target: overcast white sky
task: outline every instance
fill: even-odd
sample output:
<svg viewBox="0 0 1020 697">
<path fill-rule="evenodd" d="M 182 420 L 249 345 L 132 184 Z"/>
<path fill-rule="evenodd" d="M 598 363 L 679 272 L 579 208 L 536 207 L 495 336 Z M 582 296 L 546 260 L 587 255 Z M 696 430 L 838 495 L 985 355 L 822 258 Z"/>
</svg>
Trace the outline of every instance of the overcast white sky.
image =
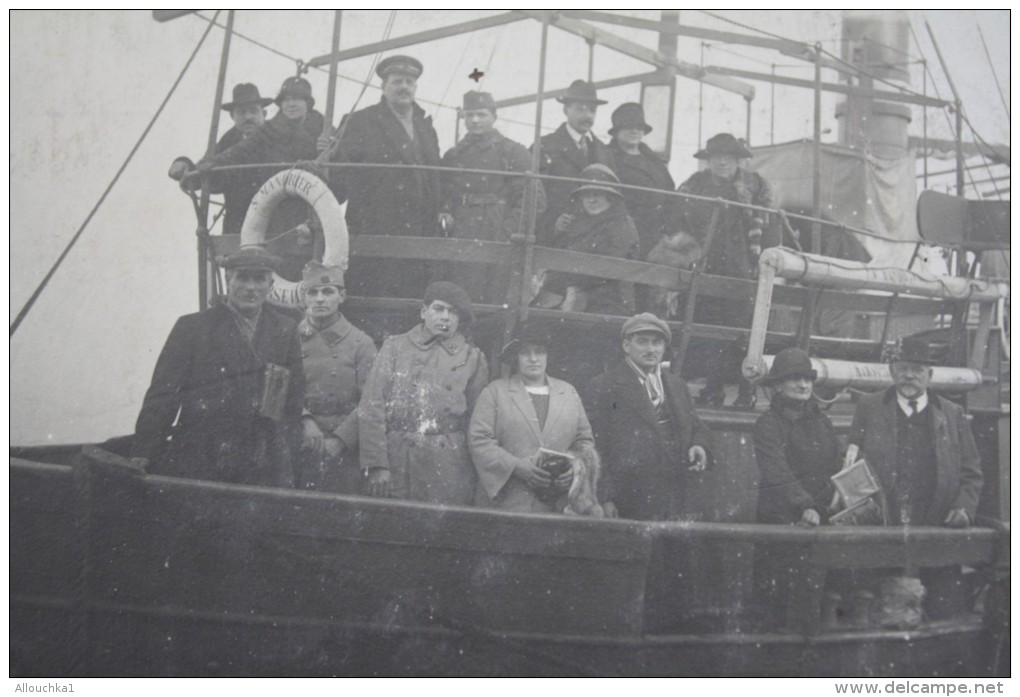
<svg viewBox="0 0 1020 697">
<path fill-rule="evenodd" d="M 223 32 L 216 28 L 145 143 L 11 343 L 11 441 L 16 444 L 94 440 L 130 432 L 159 350 L 176 316 L 196 309 L 194 221 L 190 203 L 165 176 L 170 161 L 177 155 L 201 156 L 206 139 Z M 11 184 L 10 192 L 11 316 L 12 320 L 97 200 L 158 106 L 207 25 L 194 16 L 159 25 L 148 12 L 61 12 L 17 11 L 10 14 Z M 501 98 L 536 91 L 539 24 L 526 22 L 405 50 L 426 64 L 417 95 L 434 116 L 443 151 L 454 144 L 454 111 L 462 93 L 475 86 L 466 76 L 476 66 L 487 73 L 483 87 Z M 950 95 L 923 23 L 931 24 L 975 128 L 990 142 L 1009 144 L 1010 126 L 977 30 L 981 28 L 1008 104 L 1010 93 L 1010 16 L 1008 11 L 910 11 L 909 17 L 944 98 Z M 680 21 L 744 34 L 756 29 L 838 51 L 840 13 L 829 11 L 764 12 L 724 11 L 717 13 L 744 27 L 695 11 L 683 11 Z M 329 51 L 332 11 L 239 13 L 235 29 L 290 56 L 308 59 Z M 775 143 L 812 136 L 811 93 L 780 87 L 773 102 L 768 84 L 755 83 L 758 92 L 753 104 L 751 144 L 767 144 L 775 117 Z M 283 79 L 295 72 L 293 62 L 236 37 L 226 83 L 254 81 L 270 97 Z M 680 79 L 671 171 L 678 182 L 695 170 L 692 153 L 699 148 L 698 83 Z M 747 47 L 704 47 L 706 64 L 735 66 L 811 79 L 813 68 L 792 58 Z M 587 46 L 582 40 L 553 31 L 547 88 L 561 88 L 587 71 Z M 700 141 L 719 131 L 744 132 L 745 110 L 742 98 L 705 88 Z M 358 45 L 381 38 L 390 12 L 347 11 L 344 18 L 342 46 Z M 398 12 L 390 35 L 397 36 L 487 14 L 485 12 Z M 337 116 L 351 109 L 369 69 L 370 58 L 343 63 L 337 101 Z M 647 67 L 601 47 L 594 56 L 598 79 L 644 72 Z M 532 141 L 533 106 L 501 111 L 501 130 L 527 145 Z M 635 86 L 605 91 L 611 104 L 599 112 L 596 131 L 605 135 L 613 105 L 639 97 Z M 680 58 L 699 64 L 703 48 L 697 40 L 681 38 Z M 929 112 L 929 128 L 940 137 L 952 137 L 943 115 Z M 835 140 L 834 97 L 825 98 L 823 125 Z M 546 102 L 544 126 L 551 130 L 563 119 L 557 104 Z M 313 71 L 309 75 L 324 112 L 325 72 Z M 654 46 L 648 33 L 618 29 L 620 34 Z M 379 100 L 374 79 L 359 107 Z M 916 60 L 919 51 L 911 38 L 910 52 Z M 655 19 L 657 11 L 634 13 Z M 225 113 L 221 132 L 230 125 Z"/>
</svg>

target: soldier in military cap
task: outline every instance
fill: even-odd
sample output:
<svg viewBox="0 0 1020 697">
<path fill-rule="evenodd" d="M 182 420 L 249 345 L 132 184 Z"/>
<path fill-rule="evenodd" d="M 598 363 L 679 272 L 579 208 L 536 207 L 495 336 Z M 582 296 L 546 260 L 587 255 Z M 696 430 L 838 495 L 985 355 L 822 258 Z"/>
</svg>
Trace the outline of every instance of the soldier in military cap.
<svg viewBox="0 0 1020 697">
<path fill-rule="evenodd" d="M 394 55 L 380 61 L 375 71 L 382 80 L 382 98 L 379 103 L 348 114 L 338 129 L 336 146 L 331 158 L 334 162 L 398 164 L 438 166 L 440 162 L 438 139 L 430 118 L 414 100 L 418 79 L 423 73 L 422 63 L 410 56 Z M 347 199 L 346 220 L 350 234 L 417 236 L 437 235 L 440 192 L 438 172 L 430 170 L 389 168 L 343 170 L 339 176 L 341 200 Z M 400 261 L 376 259 L 355 259 L 347 273 L 348 286 L 354 295 L 420 297 L 428 278 L 424 265 L 417 261 Z"/>
<path fill-rule="evenodd" d="M 608 103 L 598 98 L 594 83 L 575 79 L 564 95 L 556 99 L 562 104 L 566 120 L 556 131 L 541 138 L 540 174 L 578 178 L 586 167 L 593 164 L 600 164 L 615 169 L 612 153 L 592 132 L 598 106 Z M 546 181 L 545 185 L 547 197 L 547 208 L 536 224 L 536 234 L 539 244 L 555 246 L 555 227 L 560 216 L 569 212 L 572 193 L 577 185 L 567 181 Z"/>
<path fill-rule="evenodd" d="M 292 449 L 298 442 L 304 381 L 296 323 L 266 304 L 280 259 L 254 245 L 220 261 L 226 272 L 227 297 L 207 310 L 179 317 L 161 351 L 136 424 L 131 456 L 150 466 L 153 473 L 242 484 L 289 487 L 293 485 Z"/>
<path fill-rule="evenodd" d="M 313 260 L 304 268 L 301 290 L 307 313 L 299 325 L 305 380 L 304 411 L 302 417 L 302 449 L 296 482 L 298 487 L 349 494 L 361 493 L 361 479 L 357 456 L 358 438 L 357 406 L 377 351 L 371 338 L 348 321 L 340 311 L 345 295 L 343 271 L 339 266 L 327 266 Z"/>
<path fill-rule="evenodd" d="M 367 494 L 455 505 L 470 505 L 474 498 L 477 476 L 468 452 L 466 437 L 468 421 L 477 398 L 489 380 L 485 355 L 465 338 L 461 330 L 474 320 L 468 293 L 453 283 L 441 281 L 428 285 L 420 311 L 422 322 L 407 333 L 386 339 L 370 373 L 359 408 L 360 463 L 366 477 Z"/>
<path fill-rule="evenodd" d="M 270 98 L 261 96 L 257 87 L 251 83 L 240 83 L 234 86 L 232 100 L 221 105 L 222 109 L 230 114 L 234 124 L 217 143 L 215 153 L 222 153 L 253 134 L 265 121 L 265 109 L 274 101 Z M 242 170 L 244 171 L 218 173 L 210 179 L 210 193 L 223 193 L 224 201 L 224 221 L 222 229 L 224 234 L 239 234 L 245 214 L 253 196 L 268 176 L 258 170 Z M 193 191 L 201 188 L 198 178 L 184 179 L 185 175 L 196 167 L 190 158 L 178 157 L 173 162 L 168 174 L 173 179 L 182 183 L 182 188 Z"/>
<path fill-rule="evenodd" d="M 443 201 L 440 219 L 446 235 L 456 238 L 506 242 L 519 230 L 526 180 L 522 177 L 513 177 L 464 171 L 442 173 Z M 525 172 L 531 169 L 531 156 L 524 146 L 505 137 L 495 127 L 497 116 L 495 102 L 491 94 L 486 92 L 470 91 L 464 94 L 462 114 L 468 134 L 444 155 L 442 162 L 444 167 L 515 172 Z M 456 282 L 464 288 L 474 302 L 499 304 L 505 302 L 510 280 L 510 268 L 481 264 L 452 263 L 444 276 Z M 545 210 L 544 189 L 539 183 L 538 212 Z"/>
</svg>

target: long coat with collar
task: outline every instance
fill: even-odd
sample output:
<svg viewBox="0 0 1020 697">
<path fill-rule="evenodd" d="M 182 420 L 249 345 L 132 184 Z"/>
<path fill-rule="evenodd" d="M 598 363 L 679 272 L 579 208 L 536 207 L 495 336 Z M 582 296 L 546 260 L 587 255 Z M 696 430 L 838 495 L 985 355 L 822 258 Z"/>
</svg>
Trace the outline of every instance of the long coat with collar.
<svg viewBox="0 0 1020 697">
<path fill-rule="evenodd" d="M 469 425 L 469 448 L 479 480 L 475 500 L 476 506 L 521 512 L 553 512 L 555 508 L 552 501 L 544 502 L 523 482 L 513 476 L 514 467 L 521 462 L 530 460 L 541 447 L 562 452 L 585 445 L 593 445 L 592 432 L 580 397 L 569 383 L 549 377 L 549 407 L 544 426 L 539 428 L 537 412 L 519 374 L 490 383 L 479 396 Z"/>
<path fill-rule="evenodd" d="M 790 409 L 781 395 L 775 394 L 767 411 L 758 418 L 754 427 L 754 453 L 760 476 L 758 503 L 758 522 L 773 524 L 790 524 L 798 522 L 806 509 L 815 509 L 825 521 L 833 492 L 830 477 L 839 471 L 841 447 L 832 423 L 813 400 L 800 409 Z"/>
<path fill-rule="evenodd" d="M 592 139 L 588 160 L 581 152 L 568 131 L 565 122 L 556 131 L 541 138 L 540 174 L 579 178 L 584 168 L 591 164 L 602 164 L 614 169 L 614 160 L 610 149 L 589 132 Z M 580 185 L 575 182 L 552 180 L 545 180 L 544 184 L 546 193 L 546 209 L 536 222 L 536 235 L 538 244 L 546 246 L 555 246 L 555 222 L 563 214 L 569 212 L 571 205 L 571 194 Z"/>
<path fill-rule="evenodd" d="M 696 478 L 688 470 L 687 452 L 693 445 L 701 445 L 711 459 L 711 434 L 694 410 L 686 383 L 679 377 L 664 370 L 662 376 L 664 394 L 672 409 L 672 425 L 677 448 L 670 450 L 646 389 L 633 369 L 621 359 L 616 365 L 594 379 L 587 390 L 585 401 L 591 421 L 597 449 L 602 456 L 604 468 L 599 487 L 599 501 L 615 503 L 621 517 L 642 520 L 672 520 L 690 518 L 693 512 L 683 510 L 684 489 L 696 485 Z"/>
<path fill-rule="evenodd" d="M 494 129 L 484 134 L 469 134 L 443 155 L 442 166 L 463 170 L 442 172 L 442 210 L 454 217 L 453 238 L 509 242 L 511 235 L 517 233 L 521 220 L 524 193 L 527 182 L 525 178 L 464 171 L 470 169 L 521 173 L 531 170 L 531 157 L 527 149 Z M 505 302 L 510 280 L 509 259 L 503 268 L 489 264 L 454 263 L 445 275 L 446 279 L 455 282 L 467 291 L 473 302 L 501 304 Z M 537 205 L 539 214 L 545 209 L 544 187 L 539 182 Z"/>
<path fill-rule="evenodd" d="M 307 487 L 350 493 L 360 493 L 360 468 L 358 464 L 358 419 L 357 410 L 361 394 L 377 352 L 375 345 L 368 336 L 340 315 L 334 323 L 323 329 L 316 329 L 306 318 L 299 324 L 298 331 L 300 337 L 305 380 L 304 409 L 303 418 L 313 420 L 323 435 L 337 437 L 345 447 L 339 458 L 335 459 L 326 454 L 304 452 L 300 458 L 303 472 L 299 473 L 299 484 Z"/>
<path fill-rule="evenodd" d="M 390 470 L 392 496 L 442 504 L 469 505 L 473 499 L 477 478 L 468 453 L 466 438 L 467 423 L 477 398 L 488 381 L 488 367 L 483 353 L 459 334 L 443 340 L 431 341 L 423 326 L 419 325 L 407 333 L 388 338 L 380 350 L 364 388 L 359 410 L 360 465 L 363 470 L 378 468 Z"/>
<path fill-rule="evenodd" d="M 431 236 L 437 234 L 440 199 L 439 171 L 391 168 L 358 168 L 339 171 L 335 176 L 338 186 L 340 203 L 347 201 L 346 218 L 349 235 Z M 384 99 L 379 103 L 351 113 L 341 122 L 339 143 L 332 157 L 334 162 L 440 166 L 440 154 L 437 135 L 432 125 L 432 120 L 417 103 L 413 105 L 414 142 Z M 390 259 L 354 258 L 346 279 L 349 292 L 355 295 L 389 296 L 414 298 L 421 297 L 428 279 L 422 261 L 399 261 Z"/>
<path fill-rule="evenodd" d="M 931 476 L 935 478 L 935 487 L 931 505 L 920 525 L 941 525 L 951 509 L 963 509 L 972 521 L 975 516 L 983 480 L 979 457 L 970 426 L 960 406 L 929 391 L 928 412 L 935 440 L 936 462 L 932 463 Z M 899 408 L 894 387 L 884 391 L 861 397 L 855 412 L 848 441 L 861 447 L 861 454 L 872 468 L 885 494 L 896 490 L 898 469 L 895 461 L 897 450 L 897 412 Z"/>
<path fill-rule="evenodd" d="M 131 455 L 150 459 L 152 473 L 264 486 L 291 486 L 293 482 L 292 448 L 296 443 L 304 385 L 300 350 L 295 322 L 264 305 L 251 344 L 243 334 L 231 309 L 224 304 L 178 318 L 157 361 L 136 425 Z M 277 422 L 260 415 L 266 367 L 269 362 L 290 370 L 282 421 Z"/>
<path fill-rule="evenodd" d="M 628 214 L 633 219 L 640 242 L 640 254 L 637 258 L 644 260 L 655 245 L 662 237 L 675 231 L 675 223 L 671 221 L 669 213 L 673 209 L 672 198 L 666 195 L 628 189 L 621 189 Z M 640 153 L 636 155 L 625 152 L 615 139 L 608 145 L 614 159 L 615 171 L 622 184 L 645 187 L 672 193 L 676 186 L 665 164 L 643 142 L 639 146 Z"/>
</svg>

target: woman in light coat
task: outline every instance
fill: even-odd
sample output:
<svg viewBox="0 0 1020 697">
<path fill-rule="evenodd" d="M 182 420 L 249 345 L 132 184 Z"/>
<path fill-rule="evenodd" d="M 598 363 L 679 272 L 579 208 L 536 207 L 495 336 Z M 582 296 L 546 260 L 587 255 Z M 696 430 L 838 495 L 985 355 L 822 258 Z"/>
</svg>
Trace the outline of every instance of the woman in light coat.
<svg viewBox="0 0 1020 697">
<path fill-rule="evenodd" d="M 569 383 L 547 376 L 546 369 L 550 336 L 537 326 L 521 324 L 502 354 L 502 360 L 510 363 L 514 371 L 510 377 L 493 381 L 480 393 L 470 423 L 468 437 L 470 452 L 479 478 L 474 505 L 511 511 L 542 513 L 565 511 L 568 490 L 576 491 L 578 487 L 571 487 L 575 472 L 580 471 L 595 480 L 597 467 L 592 431 L 579 396 Z M 549 458 L 539 448 L 568 454 L 585 464 L 582 469 L 568 469 L 560 475 L 549 471 Z M 597 508 L 592 492 L 592 509 Z M 597 516 L 591 509 L 582 512 Z M 594 480 L 589 488 L 594 492 Z"/>
</svg>

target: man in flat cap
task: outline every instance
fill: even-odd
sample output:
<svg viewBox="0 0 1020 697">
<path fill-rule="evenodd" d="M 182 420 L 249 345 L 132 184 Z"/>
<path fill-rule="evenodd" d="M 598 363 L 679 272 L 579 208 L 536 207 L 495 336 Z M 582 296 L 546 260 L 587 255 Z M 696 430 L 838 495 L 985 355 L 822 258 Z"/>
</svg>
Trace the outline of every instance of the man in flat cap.
<svg viewBox="0 0 1020 697">
<path fill-rule="evenodd" d="M 277 114 L 258 128 L 248 137 L 213 157 L 204 159 L 197 164 L 200 171 L 214 167 L 263 163 L 291 163 L 314 160 L 318 154 L 317 141 L 323 130 L 324 116 L 313 108 L 315 103 L 310 83 L 302 77 L 288 77 L 284 81 L 274 102 L 279 108 Z M 303 265 L 313 257 L 316 237 L 321 237 L 321 227 L 311 207 L 298 197 L 289 197 L 281 202 L 274 211 L 266 237 L 274 239 L 268 249 L 282 258 L 281 275 L 289 280 L 300 280 Z M 263 181 L 287 167 L 279 166 L 258 169 Z"/>
<path fill-rule="evenodd" d="M 446 235 L 455 238 L 506 242 L 519 230 L 526 180 L 522 177 L 514 177 L 465 172 L 441 172 L 443 200 L 440 218 Z M 497 117 L 494 99 L 489 92 L 470 91 L 464 94 L 462 114 L 467 132 L 464 138 L 444 155 L 442 163 L 445 167 L 524 173 L 531 169 L 531 156 L 524 146 L 503 136 L 495 127 Z M 500 304 L 505 302 L 510 280 L 509 265 L 496 266 L 484 264 L 452 263 L 445 275 L 463 287 L 474 302 Z M 537 205 L 539 213 L 545 209 L 544 189 L 540 183 Z"/>
<path fill-rule="evenodd" d="M 565 95 L 556 99 L 562 104 L 566 120 L 556 131 L 541 138 L 540 173 L 554 176 L 579 178 L 583 169 L 592 164 L 602 164 L 614 170 L 613 156 L 607 146 L 594 136 L 592 130 L 598 106 L 608 102 L 598 99 L 595 84 L 582 80 L 574 80 Z M 549 180 L 544 182 L 547 196 L 547 207 L 536 223 L 536 235 L 539 245 L 554 246 L 556 223 L 560 216 L 569 212 L 571 195 L 577 186 L 575 182 Z"/>
<path fill-rule="evenodd" d="M 696 474 L 706 469 L 711 455 L 711 434 L 695 413 L 686 383 L 678 376 L 661 367 L 662 358 L 671 340 L 671 330 L 666 322 L 649 313 L 641 313 L 626 320 L 622 328 L 623 358 L 614 366 L 591 382 L 585 402 L 594 433 L 597 448 L 603 457 L 604 469 L 598 496 L 608 516 L 643 520 L 679 520 L 697 517 L 691 502 L 695 500 Z"/>
<path fill-rule="evenodd" d="M 466 427 L 477 397 L 488 382 L 488 368 L 483 352 L 468 342 L 460 330 L 473 320 L 470 300 L 463 288 L 441 280 L 428 285 L 421 310 L 421 323 L 405 334 L 388 338 L 381 348 L 365 386 L 359 409 L 360 465 L 366 476 L 366 494 L 452 505 L 470 505 L 474 496 L 477 476 L 466 443 Z"/>
<path fill-rule="evenodd" d="M 293 485 L 292 450 L 298 439 L 304 381 L 296 323 L 266 304 L 280 260 L 259 247 L 246 247 L 221 262 L 226 271 L 226 300 L 206 310 L 178 318 L 159 356 L 136 425 L 131 455 L 148 463 L 150 473 L 251 485 L 289 487 Z"/>
<path fill-rule="evenodd" d="M 222 104 L 221 108 L 229 113 L 234 124 L 216 144 L 215 153 L 222 153 L 253 134 L 265 121 L 265 108 L 274 102 L 271 98 L 261 96 L 257 87 L 251 83 L 240 83 L 234 86 L 232 100 Z M 210 193 L 222 193 L 224 199 L 223 234 L 239 234 L 245 214 L 253 196 L 267 177 L 264 172 L 257 170 L 242 170 L 244 171 L 218 173 L 210 178 Z M 193 191 L 199 189 L 201 185 L 197 177 L 184 180 L 185 175 L 196 167 L 190 158 L 179 157 L 174 160 L 168 173 L 171 178 L 182 183 L 182 188 Z"/>
<path fill-rule="evenodd" d="M 847 444 L 856 445 L 878 479 L 883 491 L 886 521 L 893 525 L 942 525 L 950 527 L 968 527 L 974 520 L 983 480 L 979 457 L 971 429 L 962 407 L 937 395 L 929 389 L 934 361 L 928 344 L 922 337 L 905 337 L 892 353 L 889 368 L 895 386 L 881 392 L 861 397 L 855 412 Z"/>
<path fill-rule="evenodd" d="M 348 321 L 340 311 L 345 295 L 343 270 L 337 266 L 327 266 L 312 260 L 304 269 L 300 291 L 307 311 L 298 328 L 305 378 L 304 411 L 302 417 L 302 445 L 295 485 L 300 488 L 349 494 L 361 493 L 361 473 L 358 464 L 358 422 L 357 409 L 361 394 L 377 352 L 375 345 L 367 335 Z"/>
<path fill-rule="evenodd" d="M 336 162 L 438 166 L 440 162 L 438 139 L 430 118 L 414 100 L 418 79 L 423 71 L 422 63 L 410 56 L 394 55 L 380 61 L 375 71 L 382 80 L 382 98 L 380 102 L 345 116 L 336 134 L 337 141 L 331 159 Z M 418 169 L 379 168 L 342 169 L 337 178 L 342 190 L 340 200 L 347 199 L 346 220 L 350 234 L 413 236 L 437 235 L 440 192 L 438 172 Z M 427 281 L 425 266 L 422 262 L 355 258 L 347 272 L 348 287 L 354 295 L 420 297 Z"/>
</svg>

